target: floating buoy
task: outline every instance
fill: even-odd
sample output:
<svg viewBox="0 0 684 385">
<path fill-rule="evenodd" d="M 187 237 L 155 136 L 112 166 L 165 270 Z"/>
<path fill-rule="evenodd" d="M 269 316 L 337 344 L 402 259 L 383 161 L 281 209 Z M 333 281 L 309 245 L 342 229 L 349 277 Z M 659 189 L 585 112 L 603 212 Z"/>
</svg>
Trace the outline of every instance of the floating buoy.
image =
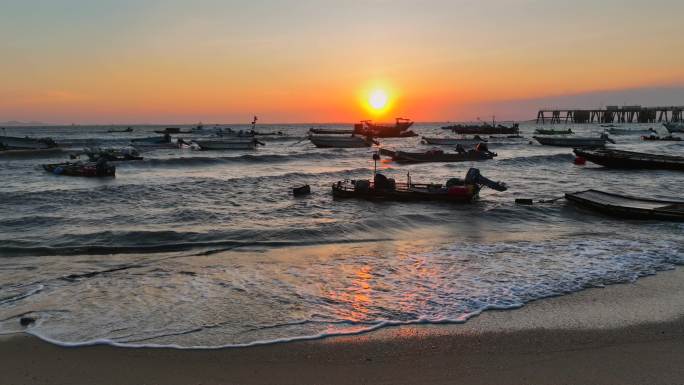
<svg viewBox="0 0 684 385">
<path fill-rule="evenodd" d="M 574 164 L 577 165 L 585 165 L 586 163 L 586 159 L 584 157 L 578 156 L 574 159 Z"/>
<path fill-rule="evenodd" d="M 32 324 L 36 321 L 35 318 L 31 317 L 21 317 L 20 320 L 20 324 L 25 327 L 26 327 Z"/>
<path fill-rule="evenodd" d="M 310 186 L 309 185 L 306 185 L 302 186 L 293 188 L 293 195 L 296 196 L 300 196 L 309 195 L 311 192 Z"/>
<path fill-rule="evenodd" d="M 516 204 L 527 205 L 531 205 L 533 204 L 533 200 L 528 198 L 518 198 L 514 200 Z"/>
</svg>

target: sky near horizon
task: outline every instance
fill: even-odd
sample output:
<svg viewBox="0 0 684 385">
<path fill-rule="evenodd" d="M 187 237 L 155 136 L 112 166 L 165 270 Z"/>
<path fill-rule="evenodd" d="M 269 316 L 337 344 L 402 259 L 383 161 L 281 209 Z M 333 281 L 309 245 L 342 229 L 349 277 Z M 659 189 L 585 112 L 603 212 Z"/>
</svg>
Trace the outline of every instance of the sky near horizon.
<svg viewBox="0 0 684 385">
<path fill-rule="evenodd" d="M 54 123 L 120 123 L 249 122 L 255 113 L 264 122 L 347 122 L 370 118 L 387 121 L 398 115 L 424 121 L 473 120 L 482 114 L 496 114 L 503 119 L 533 119 L 535 112 L 524 101 L 537 100 L 540 108 L 563 96 L 575 96 L 574 107 L 597 107 L 582 104 L 581 95 L 600 92 L 621 93 L 620 100 L 605 100 L 606 104 L 644 104 L 663 103 L 684 105 L 684 22 L 684 0 L 623 1 L 509 0 L 346 0 L 233 1 L 205 0 L 185 1 L 175 0 L 0 0 L 0 120 L 36 120 Z M 367 109 L 367 96 L 377 88 L 388 92 L 390 106 L 381 114 Z"/>
</svg>

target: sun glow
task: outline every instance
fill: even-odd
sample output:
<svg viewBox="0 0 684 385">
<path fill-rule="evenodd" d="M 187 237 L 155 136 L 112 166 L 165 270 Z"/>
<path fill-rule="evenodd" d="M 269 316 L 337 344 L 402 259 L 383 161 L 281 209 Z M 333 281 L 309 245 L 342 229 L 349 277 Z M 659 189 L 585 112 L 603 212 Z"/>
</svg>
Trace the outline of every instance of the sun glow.
<svg viewBox="0 0 684 385">
<path fill-rule="evenodd" d="M 377 112 L 381 112 L 388 107 L 389 99 L 387 92 L 381 89 L 376 89 L 370 93 L 368 100 L 368 104 L 373 111 Z"/>
</svg>

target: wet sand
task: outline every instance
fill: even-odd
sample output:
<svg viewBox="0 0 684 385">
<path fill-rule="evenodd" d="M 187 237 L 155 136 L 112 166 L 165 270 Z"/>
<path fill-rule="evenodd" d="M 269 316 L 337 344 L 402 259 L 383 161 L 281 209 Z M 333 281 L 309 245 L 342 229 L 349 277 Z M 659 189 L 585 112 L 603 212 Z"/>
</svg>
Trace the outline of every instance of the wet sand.
<svg viewBox="0 0 684 385">
<path fill-rule="evenodd" d="M 26 335 L 6 337 L 0 341 L 1 384 L 338 384 L 668 384 L 684 384 L 684 290 L 684 270 L 680 269 L 641 279 L 634 284 L 614 285 L 534 302 L 518 310 L 487 312 L 463 325 L 426 325 L 395 327 L 361 335 L 245 348 L 209 350 L 132 349 L 103 346 L 64 348 L 52 345 Z"/>
</svg>

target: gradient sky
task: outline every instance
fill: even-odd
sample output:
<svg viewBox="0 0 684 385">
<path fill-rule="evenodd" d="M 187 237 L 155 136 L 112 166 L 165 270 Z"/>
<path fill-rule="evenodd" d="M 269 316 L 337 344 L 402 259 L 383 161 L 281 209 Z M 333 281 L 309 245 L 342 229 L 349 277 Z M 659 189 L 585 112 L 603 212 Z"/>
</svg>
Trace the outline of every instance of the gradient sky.
<svg viewBox="0 0 684 385">
<path fill-rule="evenodd" d="M 619 1 L 551 0 L 447 0 L 443 1 L 393 0 L 291 0 L 287 1 L 173 0 L 0 0 L 0 120 L 38 120 L 53 123 L 132 123 L 249 122 L 254 113 L 264 122 L 349 122 L 369 117 L 388 120 L 396 116 L 407 116 L 419 121 L 472 120 L 477 116 L 494 113 L 502 119 L 534 118 L 537 108 L 523 102 L 556 103 L 561 96 L 622 92 L 621 100 L 607 99 L 604 104 L 643 104 L 662 103 L 684 105 L 684 0 Z M 392 96 L 392 108 L 383 116 L 372 116 L 362 102 L 374 88 L 383 88 Z M 595 107 L 596 100 L 589 98 L 585 107 Z M 572 106 L 582 106 L 580 97 Z"/>
</svg>

